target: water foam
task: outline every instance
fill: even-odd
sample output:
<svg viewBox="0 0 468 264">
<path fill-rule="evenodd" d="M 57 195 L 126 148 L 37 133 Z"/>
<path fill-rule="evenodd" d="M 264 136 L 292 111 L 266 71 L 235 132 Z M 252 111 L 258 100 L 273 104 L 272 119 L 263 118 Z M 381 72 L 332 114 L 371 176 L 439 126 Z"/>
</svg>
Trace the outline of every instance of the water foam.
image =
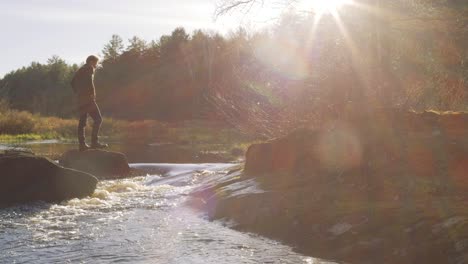
<svg viewBox="0 0 468 264">
<path fill-rule="evenodd" d="M 70 262 L 86 262 L 90 263 L 116 261 L 126 263 L 249 263 L 276 261 L 281 258 L 281 263 L 310 263 L 310 259 L 293 253 L 290 248 L 280 245 L 276 242 L 237 232 L 215 223 L 209 222 L 182 206 L 195 184 L 224 175 L 226 170 L 230 165 L 169 165 L 162 166 L 168 171 L 159 175 L 149 175 L 129 179 L 101 181 L 92 196 L 81 199 L 74 199 L 58 204 L 37 203 L 0 210 L 0 263 L 24 262 L 37 263 Z"/>
</svg>

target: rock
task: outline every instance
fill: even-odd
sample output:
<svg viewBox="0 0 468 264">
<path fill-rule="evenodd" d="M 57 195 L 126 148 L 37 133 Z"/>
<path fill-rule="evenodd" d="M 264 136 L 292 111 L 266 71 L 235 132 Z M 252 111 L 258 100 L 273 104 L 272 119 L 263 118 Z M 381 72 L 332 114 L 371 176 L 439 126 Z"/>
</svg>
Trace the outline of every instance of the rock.
<svg viewBox="0 0 468 264">
<path fill-rule="evenodd" d="M 245 172 L 251 174 L 256 174 L 276 172 L 295 172 L 301 169 L 314 165 L 318 162 L 317 153 L 318 142 L 318 137 L 324 137 L 316 131 L 305 129 L 300 129 L 287 136 L 269 141 L 264 143 L 254 144 L 249 147 L 246 154 Z M 338 139 L 335 135 L 334 141 Z"/>
<path fill-rule="evenodd" d="M 378 165 L 374 170 L 388 170 L 388 174 L 392 174 L 390 167 L 401 167 L 410 168 L 412 173 L 425 177 L 434 177 L 438 172 L 436 159 L 440 156 L 450 157 L 439 166 L 449 167 L 449 177 L 456 177 L 460 181 L 466 182 L 465 172 L 468 158 L 467 151 L 466 136 L 468 132 L 468 114 L 458 113 L 451 113 L 437 114 L 433 112 L 417 113 L 384 109 L 364 114 L 354 113 L 340 120 L 333 120 L 314 130 L 308 129 L 299 129 L 286 136 L 250 146 L 246 154 L 245 170 L 247 174 L 278 173 L 284 172 L 295 173 L 302 171 L 326 173 L 335 172 L 344 173 L 355 170 L 368 170 L 371 164 Z M 401 157 L 403 152 L 408 157 Z M 462 185 L 467 188 L 468 183 Z"/>
<path fill-rule="evenodd" d="M 75 198 L 80 198 L 88 196 L 94 192 L 97 183 L 97 179 L 91 175 L 71 169 L 67 169 L 62 167 L 50 160 L 30 153 L 19 153 L 10 152 L 5 154 L 0 154 L 0 178 L 1 182 L 0 187 L 0 207 L 8 206 L 14 204 L 35 201 L 55 202 Z"/>
<path fill-rule="evenodd" d="M 316 175 L 292 175 L 284 176 L 270 173 L 259 176 L 244 177 L 239 170 L 219 179 L 217 183 L 199 187 L 191 194 L 193 198 L 191 206 L 205 211 L 210 220 L 219 220 L 228 221 L 231 227 L 245 232 L 254 233 L 289 244 L 299 252 L 311 256 L 346 263 L 466 263 L 453 261 L 468 254 L 468 247 L 464 244 L 468 235 L 468 210 L 465 205 L 466 197 L 433 195 L 422 189 L 428 185 L 426 179 L 421 182 L 427 185 L 415 187 L 405 186 L 407 176 L 398 178 L 397 184 L 385 183 L 384 189 L 372 190 L 354 189 L 351 183 L 337 181 L 331 174 L 320 177 Z M 407 194 L 404 200 L 386 200 L 384 192 L 393 191 Z M 444 203 L 450 205 L 450 214 L 440 211 L 427 205 Z M 405 207 L 411 202 L 411 208 Z"/>
<path fill-rule="evenodd" d="M 85 151 L 71 150 L 66 152 L 61 156 L 59 161 L 62 166 L 89 173 L 94 175 L 100 179 L 122 178 L 130 176 L 130 168 L 126 157 L 123 153 L 94 149 L 93 149 Z"/>
<path fill-rule="evenodd" d="M 272 168 L 272 143 L 261 143 L 259 144 L 254 144 L 249 147 L 246 153 L 245 171 L 249 173 L 263 173 L 270 172 Z"/>
</svg>

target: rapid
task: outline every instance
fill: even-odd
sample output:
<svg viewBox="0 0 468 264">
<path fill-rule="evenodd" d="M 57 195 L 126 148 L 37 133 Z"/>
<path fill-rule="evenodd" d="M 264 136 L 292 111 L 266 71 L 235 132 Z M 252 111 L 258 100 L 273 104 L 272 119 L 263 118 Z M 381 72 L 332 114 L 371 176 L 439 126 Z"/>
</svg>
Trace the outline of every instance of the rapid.
<svg viewBox="0 0 468 264">
<path fill-rule="evenodd" d="M 0 209 L 0 263 L 329 263 L 324 261 L 295 253 L 291 248 L 275 241 L 252 234 L 239 232 L 229 228 L 229 223 L 220 221 L 209 222 L 204 213 L 189 206 L 190 192 L 207 181 L 216 181 L 216 177 L 225 176 L 233 164 L 147 164 L 135 163 L 130 166 L 141 171 L 146 171 L 146 175 L 127 179 L 101 181 L 93 196 L 82 199 L 75 199 L 56 204 L 50 204 L 41 202 Z"/>
</svg>

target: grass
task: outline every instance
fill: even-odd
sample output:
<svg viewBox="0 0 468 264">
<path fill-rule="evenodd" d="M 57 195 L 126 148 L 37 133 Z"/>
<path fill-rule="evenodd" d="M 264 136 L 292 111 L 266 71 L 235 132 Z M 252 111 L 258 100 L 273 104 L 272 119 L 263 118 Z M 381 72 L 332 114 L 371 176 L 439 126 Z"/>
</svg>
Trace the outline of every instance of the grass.
<svg viewBox="0 0 468 264">
<path fill-rule="evenodd" d="M 105 118 L 100 133 L 100 137 L 105 139 L 105 141 L 128 142 L 135 144 L 162 143 L 171 143 L 181 145 L 200 152 L 222 152 L 227 154 L 244 152 L 248 146 L 254 139 L 241 133 L 240 132 L 221 123 L 202 121 L 187 121 L 175 123 L 165 123 L 155 120 L 148 120 L 128 121 Z M 46 117 L 29 113 L 29 112 L 13 110 L 6 108 L 0 109 L 0 142 L 9 143 L 20 143 L 26 141 L 32 141 L 54 139 L 75 141 L 76 139 L 78 121 L 75 119 L 67 119 L 55 117 Z M 92 122 L 90 119 L 86 128 L 86 134 L 89 139 L 92 127 Z"/>
<path fill-rule="evenodd" d="M 24 141 L 31 141 L 40 140 L 53 139 L 53 137 L 49 137 L 48 135 L 30 134 L 21 134 L 15 135 L 4 134 L 0 135 L 0 142 L 5 142 Z"/>
<path fill-rule="evenodd" d="M 78 120 L 74 119 L 67 119 L 55 117 L 46 117 L 24 111 L 19 111 L 13 110 L 3 107 L 0 111 L 0 141 L 22 141 L 33 140 L 56 139 L 76 139 Z M 108 138 L 117 139 L 121 139 L 131 137 L 146 139 L 151 135 L 164 129 L 164 125 L 157 121 L 147 121 L 147 120 L 131 122 L 111 119 L 105 119 L 100 134 Z M 88 135 L 91 133 L 92 121 L 88 121 L 87 130 Z"/>
</svg>

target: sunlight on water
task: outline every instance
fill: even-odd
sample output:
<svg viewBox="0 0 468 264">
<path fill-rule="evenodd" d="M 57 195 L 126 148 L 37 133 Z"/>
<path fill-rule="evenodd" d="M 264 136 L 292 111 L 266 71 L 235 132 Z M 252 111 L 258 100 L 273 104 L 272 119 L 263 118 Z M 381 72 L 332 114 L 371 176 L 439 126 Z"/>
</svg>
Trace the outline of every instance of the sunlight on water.
<svg viewBox="0 0 468 264">
<path fill-rule="evenodd" d="M 188 194 L 196 184 L 205 179 L 211 180 L 219 174 L 225 174 L 230 165 L 211 164 L 197 165 L 140 164 L 135 166 L 151 166 L 155 169 L 164 169 L 164 173 L 160 175 L 156 174 L 122 180 L 101 181 L 93 196 L 82 199 L 75 199 L 59 204 L 35 203 L 0 210 L 0 263 L 42 263 L 65 262 L 94 263 L 99 262 L 150 263 L 325 263 L 312 258 L 296 254 L 288 247 L 274 241 L 257 236 L 234 231 L 217 222 L 208 222 L 203 216 L 184 206 Z"/>
</svg>

